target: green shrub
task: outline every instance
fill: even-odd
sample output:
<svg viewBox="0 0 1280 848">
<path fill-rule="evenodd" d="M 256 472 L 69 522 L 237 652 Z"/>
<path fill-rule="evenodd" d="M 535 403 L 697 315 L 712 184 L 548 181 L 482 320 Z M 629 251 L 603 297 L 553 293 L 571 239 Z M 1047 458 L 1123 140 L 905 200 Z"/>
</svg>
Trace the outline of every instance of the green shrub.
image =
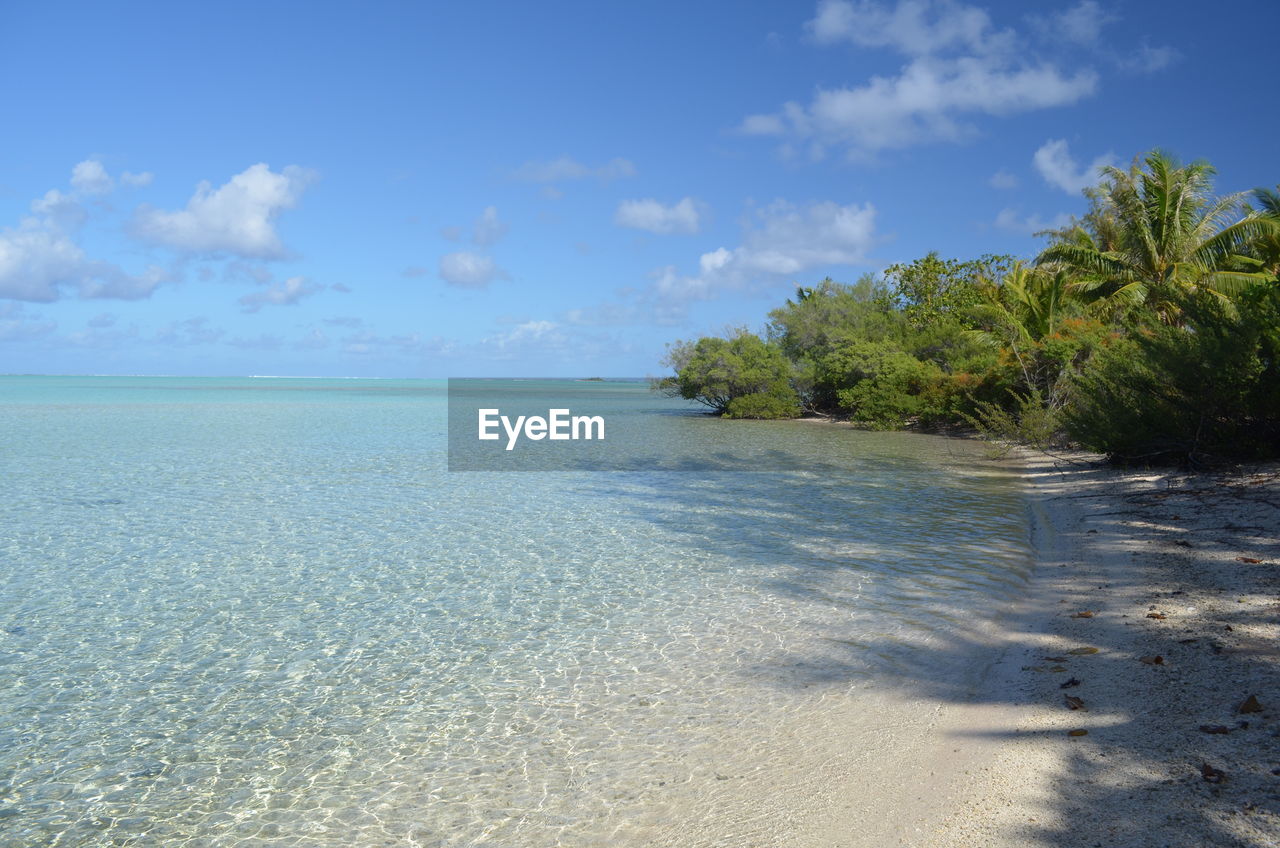
<svg viewBox="0 0 1280 848">
<path fill-rule="evenodd" d="M 1082 445 L 1124 463 L 1179 462 L 1194 464 L 1231 458 L 1259 458 L 1280 455 L 1280 294 L 1275 284 L 1256 286 L 1239 300 L 1237 310 L 1224 305 L 1212 295 L 1188 296 L 1178 303 L 1183 324 L 1149 323 L 1132 327 L 1127 338 L 1099 352 L 1077 380 L 1063 417 L 1069 434 Z"/>
<path fill-rule="evenodd" d="M 797 417 L 802 413 L 794 393 L 789 396 L 758 393 L 753 393 L 735 398 L 729 403 L 724 417 L 736 419 L 780 419 Z"/>
<path fill-rule="evenodd" d="M 1034 390 L 1022 395 L 1012 393 L 1009 402 L 1002 404 L 986 401 L 977 401 L 973 412 L 964 416 L 982 437 L 993 441 L 1025 445 L 1043 450 L 1061 442 L 1062 424 L 1059 413 L 1048 404 L 1038 391 Z"/>
<path fill-rule="evenodd" d="M 900 427 L 914 419 L 936 419 L 944 414 L 940 385 L 946 379 L 940 368 L 932 362 L 923 362 L 904 352 L 864 343 L 850 346 L 840 351 L 849 387 L 838 391 L 839 405 L 855 419 L 875 429 L 892 429 Z"/>
<path fill-rule="evenodd" d="M 727 414 L 734 400 L 751 395 L 763 395 L 798 409 L 799 399 L 790 382 L 792 367 L 779 348 L 746 331 L 738 331 L 732 338 L 705 337 L 694 343 L 681 341 L 670 347 L 666 362 L 678 371 L 674 381 L 667 390 L 682 397 L 699 401 L 720 414 Z"/>
</svg>

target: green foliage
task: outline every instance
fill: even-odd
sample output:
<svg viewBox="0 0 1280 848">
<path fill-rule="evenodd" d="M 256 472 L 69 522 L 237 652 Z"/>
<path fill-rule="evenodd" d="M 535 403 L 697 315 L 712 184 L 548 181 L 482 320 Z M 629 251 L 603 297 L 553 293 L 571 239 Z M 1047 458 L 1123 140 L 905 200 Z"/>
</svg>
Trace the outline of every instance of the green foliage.
<svg viewBox="0 0 1280 848">
<path fill-rule="evenodd" d="M 1025 394 L 1011 393 L 1012 403 L 999 404 L 991 401 L 976 401 L 974 412 L 964 415 L 965 419 L 985 438 L 993 441 L 1025 445 L 1041 449 L 1053 446 L 1061 441 L 1062 425 L 1058 411 L 1048 404 L 1038 391 L 1033 390 Z"/>
<path fill-rule="evenodd" d="M 967 322 L 962 321 L 956 316 L 943 316 L 934 322 L 915 329 L 903 339 L 902 348 L 919 359 L 933 363 L 946 373 L 972 372 L 979 373 L 992 368 L 997 361 L 998 349 L 973 333 Z"/>
<path fill-rule="evenodd" d="M 976 260 L 964 261 L 952 259 L 941 259 L 935 251 L 910 263 L 890 266 L 885 273 L 886 279 L 890 285 L 894 304 L 899 307 L 912 326 L 917 328 L 936 323 L 945 315 L 962 316 L 982 301 L 982 289 L 1005 274 L 1012 261 L 1012 257 L 988 255 Z"/>
<path fill-rule="evenodd" d="M 1280 225 L 1254 239 L 1248 247 L 1248 255 L 1260 262 L 1260 270 L 1274 280 L 1280 277 Z M 1280 223 L 1280 184 L 1275 189 L 1259 188 L 1254 190 L 1253 195 L 1260 208 L 1258 213 Z"/>
<path fill-rule="evenodd" d="M 834 355 L 844 376 L 843 382 L 849 387 L 837 391 L 840 407 L 855 419 L 874 429 L 895 429 L 913 419 L 937 420 L 944 412 L 944 374 L 936 364 L 918 359 L 907 353 L 871 343 L 854 343 L 843 348 Z"/>
<path fill-rule="evenodd" d="M 900 315 L 887 305 L 887 290 L 874 276 L 866 275 L 853 286 L 838 284 L 827 278 L 814 288 L 798 288 L 796 300 L 788 300 L 785 306 L 770 312 L 769 337 L 795 366 L 793 383 L 805 404 L 816 409 L 834 409 L 837 405 L 836 392 L 842 387 L 827 361 L 833 351 L 852 340 L 882 341 L 902 336 L 906 326 Z"/>
<path fill-rule="evenodd" d="M 1280 223 L 1268 215 L 1244 211 L 1242 193 L 1218 198 L 1212 195 L 1213 168 L 1205 161 L 1183 166 L 1167 154 L 1156 149 L 1126 170 L 1104 167 L 1102 185 L 1087 193 L 1092 209 L 1076 227 L 1055 233 L 1056 239 L 1036 261 L 1064 267 L 1075 276 L 1075 289 L 1090 298 L 1105 301 L 1121 312 L 1139 307 L 1171 324 L 1177 321 L 1177 305 L 1188 292 L 1208 292 L 1223 300 L 1266 278 L 1256 258 L 1249 256 L 1251 243 L 1276 233 Z"/>
<path fill-rule="evenodd" d="M 791 366 L 778 347 L 745 330 L 739 330 L 729 338 L 705 337 L 696 342 L 678 342 L 670 346 L 666 362 L 678 372 L 669 390 L 682 397 L 699 401 L 721 414 L 731 414 L 732 403 L 747 396 L 759 396 L 776 401 L 768 407 L 772 412 L 784 408 L 799 410 L 799 399 L 790 384 Z M 752 400 L 739 405 L 738 410 L 762 408 L 760 400 Z M 732 417 L 755 417 L 743 414 Z"/>
<path fill-rule="evenodd" d="M 1003 255 L 949 260 L 934 253 L 844 286 L 825 278 L 770 313 L 766 342 L 748 333 L 672 345 L 669 361 L 677 375 L 664 381 L 668 391 L 699 400 L 727 417 L 784 418 L 806 409 L 845 414 L 867 428 L 969 424 L 987 437 L 1044 447 L 1066 439 L 1128 461 L 1280 456 L 1280 186 L 1246 195 L 1213 196 L 1211 167 L 1202 161 L 1183 166 L 1166 154 L 1153 150 L 1126 169 L 1106 168 L 1098 185 L 1085 190 L 1090 210 L 1070 227 L 1048 233 L 1050 244 L 1032 266 Z"/>
<path fill-rule="evenodd" d="M 736 419 L 781 419 L 799 417 L 801 410 L 793 392 L 789 397 L 785 394 L 778 395 L 754 393 L 734 398 L 728 405 L 724 417 Z"/>
<path fill-rule="evenodd" d="M 1280 446 L 1280 289 L 1273 282 L 1250 290 L 1232 311 L 1208 294 L 1184 296 L 1175 304 L 1184 322 L 1176 326 L 1149 320 L 1131 327 L 1128 337 L 1102 351 L 1079 378 L 1074 402 L 1063 411 L 1067 430 L 1078 443 L 1126 463 L 1177 461 L 1193 464 L 1228 458 L 1272 457 Z"/>
</svg>

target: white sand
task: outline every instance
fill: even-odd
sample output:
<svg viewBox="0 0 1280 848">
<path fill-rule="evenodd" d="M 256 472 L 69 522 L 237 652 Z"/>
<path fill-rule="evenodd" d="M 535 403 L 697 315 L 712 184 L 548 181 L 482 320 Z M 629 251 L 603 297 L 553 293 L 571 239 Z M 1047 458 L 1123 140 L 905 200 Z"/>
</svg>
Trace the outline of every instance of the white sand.
<svg viewBox="0 0 1280 848">
<path fill-rule="evenodd" d="M 1280 846 L 1280 470 L 1276 466 L 1228 475 L 1118 472 L 1075 458 L 1025 457 L 1035 517 L 1038 564 L 1025 597 L 997 626 L 962 635 L 955 653 L 990 650 L 1002 658 L 968 698 L 904 684 L 903 709 L 927 715 L 896 755 L 847 778 L 848 789 L 808 826 L 779 842 L 799 846 L 1151 846 Z M 1256 695 L 1262 712 L 1238 712 L 1249 695 Z M 1201 768 L 1207 764 L 1225 776 L 1206 781 Z M 1085 709 L 1069 710 L 1065 695 L 1081 698 Z M 1229 731 L 1208 734 L 1201 725 Z"/>
</svg>

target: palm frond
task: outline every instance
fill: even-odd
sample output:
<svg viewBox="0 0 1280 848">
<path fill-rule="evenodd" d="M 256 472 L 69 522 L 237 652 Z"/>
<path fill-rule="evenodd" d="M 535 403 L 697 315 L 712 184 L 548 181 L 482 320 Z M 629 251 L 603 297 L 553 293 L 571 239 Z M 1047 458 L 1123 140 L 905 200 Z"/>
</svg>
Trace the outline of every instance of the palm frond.
<svg viewBox="0 0 1280 848">
<path fill-rule="evenodd" d="M 1266 215 L 1254 214 L 1227 226 L 1201 243 L 1192 255 L 1193 260 L 1206 269 L 1212 270 L 1221 268 L 1247 249 L 1250 244 L 1264 237 L 1280 235 L 1280 220 Z"/>
<path fill-rule="evenodd" d="M 1218 271 L 1204 277 L 1200 288 L 1225 297 L 1232 297 L 1237 296 L 1253 285 L 1270 281 L 1270 276 L 1263 272 Z"/>
</svg>

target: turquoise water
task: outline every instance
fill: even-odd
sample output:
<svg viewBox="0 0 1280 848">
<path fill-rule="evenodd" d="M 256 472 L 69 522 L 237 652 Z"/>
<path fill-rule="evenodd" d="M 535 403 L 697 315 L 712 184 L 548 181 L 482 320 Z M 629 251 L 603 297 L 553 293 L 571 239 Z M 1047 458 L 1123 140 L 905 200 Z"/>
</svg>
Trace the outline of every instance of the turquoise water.
<svg viewBox="0 0 1280 848">
<path fill-rule="evenodd" d="M 1019 591 L 1028 567 L 1026 518 L 1016 482 L 961 442 L 918 435 L 862 433 L 809 423 L 719 422 L 636 386 L 609 386 L 726 451 L 762 442 L 800 459 L 809 470 L 780 473 L 452 473 L 445 471 L 446 401 L 444 381 L 0 377 L 0 845 L 697 845 L 690 821 L 723 835 L 765 809 L 802 809 L 804 788 L 794 776 L 832 756 L 822 725 L 890 682 L 963 671 L 930 666 L 932 654 L 966 618 Z"/>
</svg>

